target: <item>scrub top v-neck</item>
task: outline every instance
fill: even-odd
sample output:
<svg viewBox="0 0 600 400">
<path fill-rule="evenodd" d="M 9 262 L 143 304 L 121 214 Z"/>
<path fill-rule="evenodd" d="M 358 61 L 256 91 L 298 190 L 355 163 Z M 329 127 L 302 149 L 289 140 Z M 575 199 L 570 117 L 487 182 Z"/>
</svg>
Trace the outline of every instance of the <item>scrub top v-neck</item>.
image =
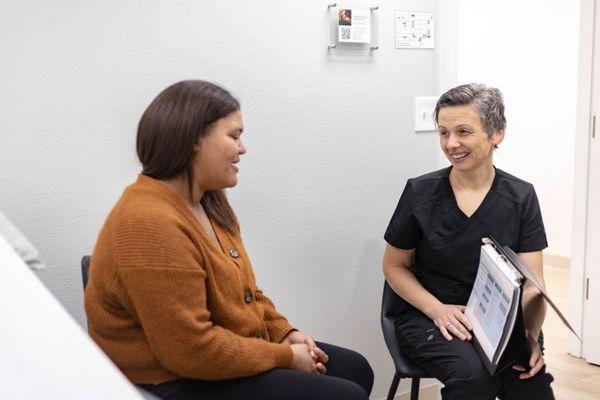
<svg viewBox="0 0 600 400">
<path fill-rule="evenodd" d="M 452 166 L 419 177 L 408 180 L 384 237 L 389 244 L 400 249 L 415 249 L 413 272 L 421 284 L 440 301 L 447 304 L 466 304 L 472 288 L 479 262 L 481 239 L 492 235 L 501 245 L 507 245 L 516 252 L 528 252 L 539 251 L 548 247 L 540 209 L 533 185 L 496 168 L 492 186 L 477 209 L 469 218 L 460 210 L 450 184 L 449 177 Z M 405 303 L 402 309 L 408 309 L 412 307 Z"/>
</svg>

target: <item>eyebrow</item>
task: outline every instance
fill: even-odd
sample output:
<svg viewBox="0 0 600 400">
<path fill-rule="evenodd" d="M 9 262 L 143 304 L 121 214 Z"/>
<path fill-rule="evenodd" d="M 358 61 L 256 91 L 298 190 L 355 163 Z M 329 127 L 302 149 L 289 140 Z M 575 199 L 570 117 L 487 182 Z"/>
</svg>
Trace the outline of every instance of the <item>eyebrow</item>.
<svg viewBox="0 0 600 400">
<path fill-rule="evenodd" d="M 468 124 L 460 124 L 455 127 L 455 129 L 459 129 L 463 128 L 474 129 L 473 126 L 472 126 Z M 449 129 L 445 127 L 446 126 L 440 125 L 438 123 L 438 129 Z"/>
</svg>

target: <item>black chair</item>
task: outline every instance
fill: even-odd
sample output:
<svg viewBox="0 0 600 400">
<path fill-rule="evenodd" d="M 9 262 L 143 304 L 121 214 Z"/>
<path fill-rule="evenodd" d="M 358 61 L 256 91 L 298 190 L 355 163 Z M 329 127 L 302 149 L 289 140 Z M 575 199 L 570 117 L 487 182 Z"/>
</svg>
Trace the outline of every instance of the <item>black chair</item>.
<svg viewBox="0 0 600 400">
<path fill-rule="evenodd" d="M 401 300 L 386 281 L 384 285 L 382 302 L 381 317 L 381 324 L 384 337 L 387 346 L 394 363 L 396 371 L 388 393 L 387 400 L 393 400 L 401 378 L 412 378 L 410 400 L 418 400 L 420 378 L 432 378 L 400 350 L 396 337 L 394 318 L 393 319 L 394 311 L 398 309 L 398 304 Z"/>
<path fill-rule="evenodd" d="M 91 256 L 87 255 L 82 257 L 81 263 L 81 267 L 82 281 L 84 290 L 87 285 L 89 273 L 89 267 Z M 134 385 L 135 387 L 140 393 L 145 400 L 161 400 L 153 394 L 142 388 L 140 386 Z"/>
<path fill-rule="evenodd" d="M 81 264 L 81 269 L 83 288 L 85 289 L 86 285 L 87 287 L 90 258 L 92 258 L 88 255 L 82 257 Z"/>
</svg>

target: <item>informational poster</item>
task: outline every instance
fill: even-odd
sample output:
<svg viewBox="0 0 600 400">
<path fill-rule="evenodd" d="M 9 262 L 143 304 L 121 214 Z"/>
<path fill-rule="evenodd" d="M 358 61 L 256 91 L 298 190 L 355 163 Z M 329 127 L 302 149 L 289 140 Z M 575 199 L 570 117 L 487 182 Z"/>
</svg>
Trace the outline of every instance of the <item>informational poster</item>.
<svg viewBox="0 0 600 400">
<path fill-rule="evenodd" d="M 371 11 L 368 9 L 349 9 L 339 8 L 338 39 L 339 42 L 361 43 L 370 43 L 371 39 Z"/>
<path fill-rule="evenodd" d="M 428 13 L 409 12 L 396 10 L 396 48 L 411 48 L 434 49 L 434 13 Z"/>
</svg>

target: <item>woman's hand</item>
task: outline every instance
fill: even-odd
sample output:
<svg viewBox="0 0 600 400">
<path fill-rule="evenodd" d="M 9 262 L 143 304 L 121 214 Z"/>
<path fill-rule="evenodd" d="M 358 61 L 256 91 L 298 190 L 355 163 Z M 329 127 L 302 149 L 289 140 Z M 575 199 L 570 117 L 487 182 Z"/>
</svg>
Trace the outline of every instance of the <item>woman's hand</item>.
<svg viewBox="0 0 600 400">
<path fill-rule="evenodd" d="M 291 331 L 280 343 L 293 344 L 303 343 L 307 345 L 311 351 L 317 346 L 314 341 L 309 335 L 299 331 Z"/>
<path fill-rule="evenodd" d="M 280 342 L 285 343 L 292 345 L 295 344 L 303 344 L 308 345 L 309 353 L 315 364 L 317 371 L 322 374 L 325 374 L 326 370 L 325 364 L 328 362 L 329 358 L 327 354 L 324 351 L 317 347 L 314 341 L 311 336 L 302 332 L 298 331 L 292 331 Z"/>
<path fill-rule="evenodd" d="M 532 377 L 538 373 L 545 363 L 545 361 L 541 349 L 537 340 L 529 331 L 526 331 L 526 339 L 529 350 L 531 354 L 529 365 L 532 368 L 528 371 L 523 367 L 519 364 L 513 365 L 513 369 L 523 372 L 519 374 L 519 379 L 527 379 Z"/>
<path fill-rule="evenodd" d="M 329 359 L 328 355 L 322 350 L 318 347 L 315 347 L 311 354 L 317 370 L 320 374 L 325 374 L 327 370 L 325 366 Z"/>
<path fill-rule="evenodd" d="M 430 317 L 442 334 L 449 342 L 453 339 L 451 333 L 463 341 L 467 340 L 471 340 L 472 336 L 470 332 L 473 328 L 471 323 L 464 313 L 466 307 L 461 305 L 451 305 L 440 303 L 440 305 L 435 308 L 431 314 Z"/>
<path fill-rule="evenodd" d="M 292 369 L 304 372 L 313 373 L 318 373 L 315 363 L 310 353 L 308 345 L 304 344 L 291 344 L 290 346 L 293 352 Z"/>
</svg>

